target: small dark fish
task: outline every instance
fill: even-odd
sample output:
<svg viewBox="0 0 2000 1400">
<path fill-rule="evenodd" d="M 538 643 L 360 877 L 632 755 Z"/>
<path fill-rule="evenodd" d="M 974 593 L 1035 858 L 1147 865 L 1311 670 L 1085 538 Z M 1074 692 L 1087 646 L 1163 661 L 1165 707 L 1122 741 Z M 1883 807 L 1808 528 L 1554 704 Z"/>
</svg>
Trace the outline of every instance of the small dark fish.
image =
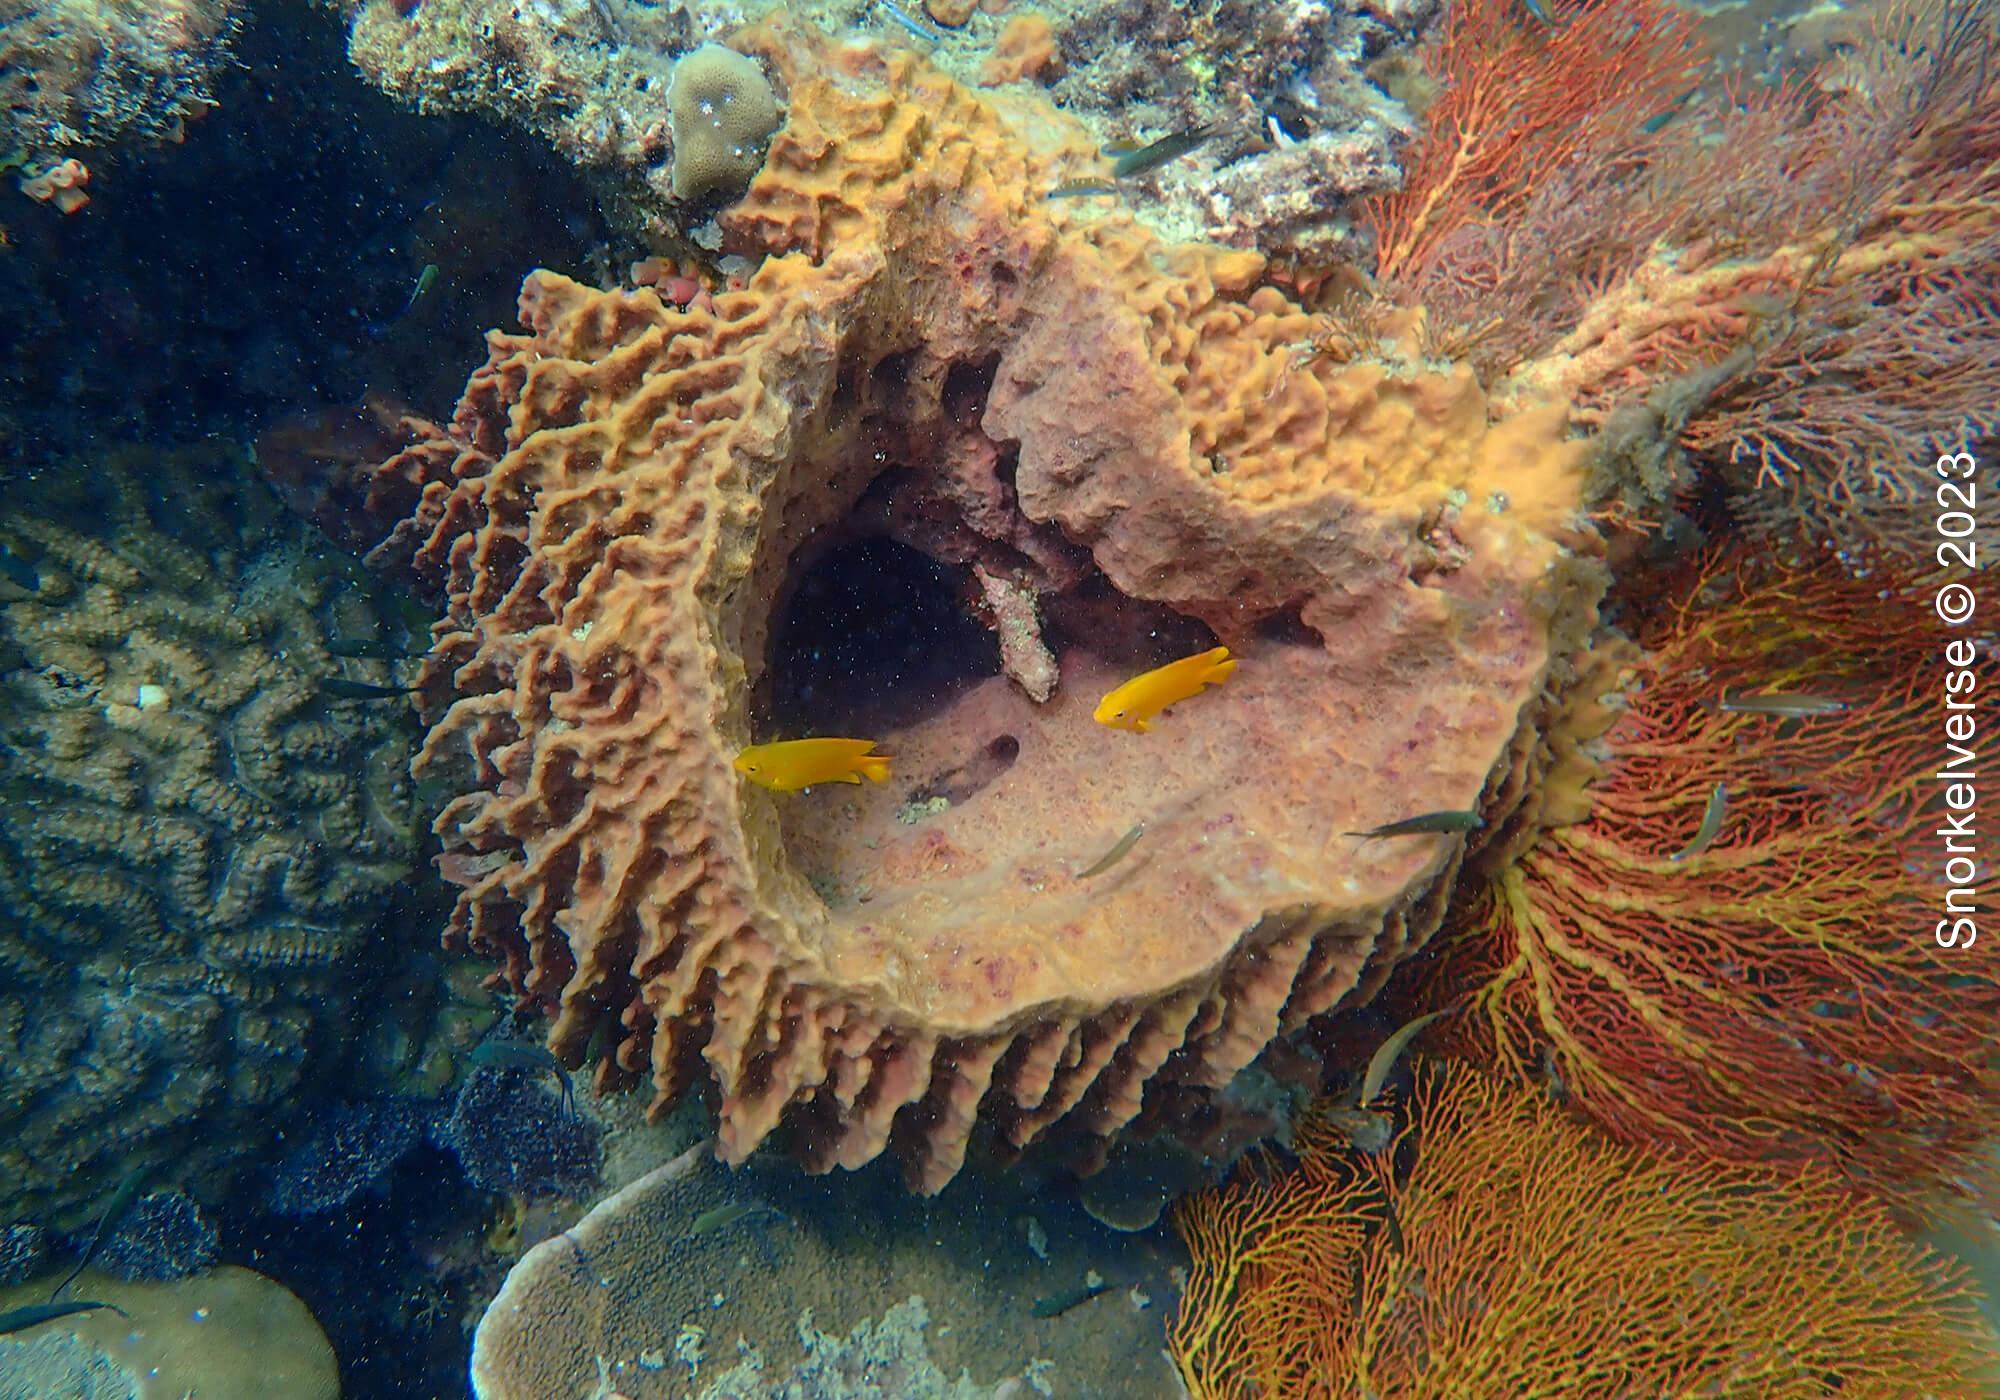
<svg viewBox="0 0 2000 1400">
<path fill-rule="evenodd" d="M 131 1205 L 150 1172 L 150 1165 L 143 1163 L 129 1171 L 119 1184 L 100 1215 L 87 1246 L 69 1273 L 51 1291 L 48 1302 L 53 1306 L 59 1296 L 85 1269 L 119 1219 Z"/>
<path fill-rule="evenodd" d="M 363 701 L 392 698 L 416 692 L 421 686 L 381 685 L 338 677 L 326 677 L 321 680 L 320 688 L 323 693 L 335 699 Z"/>
<path fill-rule="evenodd" d="M 1481 829 L 1485 823 L 1477 811 L 1440 811 L 1428 813 L 1364 831 L 1350 831 L 1345 834 L 1370 839 L 1406 835 L 1456 833 Z"/>
<path fill-rule="evenodd" d="M 1407 1253 L 1407 1246 L 1392 1198 L 1385 1196 L 1382 1202 L 1384 1210 L 1383 1225 L 1385 1236 L 1390 1246 L 1400 1255 Z"/>
<path fill-rule="evenodd" d="M 0 545 L 0 577 L 12 584 L 29 592 L 38 592 L 40 580 L 37 569 Z"/>
<path fill-rule="evenodd" d="M 424 655 L 423 651 L 412 651 L 400 644 L 386 640 L 365 638 L 331 640 L 325 648 L 330 656 L 346 659 L 364 659 L 399 660 Z"/>
<path fill-rule="evenodd" d="M 1673 101 L 1667 108 L 1642 123 L 1639 129 L 1645 135 L 1655 134 L 1661 130 L 1685 108 L 1690 98 L 1700 91 L 1700 85 L 1691 88 Z"/>
<path fill-rule="evenodd" d="M 1537 1078 L 1541 1081 L 1553 1102 L 1564 1103 L 1568 1098 L 1568 1090 L 1553 1048 L 1544 1042 L 1539 1048 Z"/>
<path fill-rule="evenodd" d="M 706 1210 L 695 1217 L 684 1238 L 691 1238 L 715 1232 L 744 1219 L 765 1212 L 782 1215 L 776 1208 L 759 1201 L 736 1201 Z"/>
<path fill-rule="evenodd" d="M 627 40 L 622 26 L 610 9 L 605 0 L 587 0 L 588 6 L 597 20 L 606 37 L 613 45 L 622 46 Z"/>
<path fill-rule="evenodd" d="M 1373 1153 L 1382 1151 L 1393 1139 L 1394 1120 L 1385 1113 L 1360 1108 L 1342 1107 L 1324 1110 L 1325 1121 L 1345 1135 L 1350 1145 L 1359 1151 Z"/>
<path fill-rule="evenodd" d="M 939 31 L 917 19 L 892 0 L 876 0 L 883 11 L 899 25 L 917 37 L 934 44 L 943 42 L 945 36 Z"/>
<path fill-rule="evenodd" d="M 1077 873 L 1074 878 L 1081 880 L 1090 878 L 1105 871 L 1129 854 L 1144 834 L 1146 829 L 1144 821 L 1136 824 L 1107 852 L 1089 867 Z"/>
<path fill-rule="evenodd" d="M 1136 150 L 1130 151 L 1118 157 L 1113 166 L 1113 178 L 1124 179 L 1150 171 L 1194 150 L 1210 138 L 1216 128 L 1211 124 L 1205 124 L 1172 133 Z"/>
<path fill-rule="evenodd" d="M 1418 1016 L 1390 1035 L 1371 1057 L 1364 1074 L 1357 1106 L 1364 1108 L 1379 1096 L 1397 1060 L 1415 1037 L 1428 1025 L 1451 1012 L 1452 1008 L 1442 1010 Z"/>
<path fill-rule="evenodd" d="M 1034 1317 L 1044 1319 L 1057 1317 L 1109 1290 L 1109 1284 L 1099 1280 L 1040 1298 L 1033 1304 L 1031 1312 Z"/>
<path fill-rule="evenodd" d="M 0 1313 L 0 1335 L 21 1331 L 66 1317 L 97 1310 L 111 1310 L 123 1317 L 130 1317 L 122 1308 L 105 1302 L 84 1300 L 32 1304 Z"/>
<path fill-rule="evenodd" d="M 1115 184 L 1098 180 L 1077 180 L 1063 183 L 1050 190 L 1045 198 L 1052 199 L 1102 196 L 1119 197 L 1123 192 Z"/>
<path fill-rule="evenodd" d="M 611 1016 L 600 1016 L 595 1025 L 587 1042 L 582 1064 L 587 1070 L 613 1057 L 626 1032 L 618 1020 Z"/>
<path fill-rule="evenodd" d="M 1789 718 L 1804 718 L 1843 712 L 1849 708 L 1846 702 L 1827 697 L 1804 694 L 1765 693 L 1748 695 L 1725 693 L 1718 706 L 1723 712 L 1767 715 Z"/>
<path fill-rule="evenodd" d="M 1724 817 L 1726 802 L 1726 784 L 1718 783 L 1709 797 L 1703 818 L 1693 838 L 1689 844 L 1670 858 L 1677 863 L 1698 854 L 1705 850 L 1720 832 Z"/>
<path fill-rule="evenodd" d="M 567 1117 L 576 1117 L 573 1080 L 567 1068 L 544 1046 L 514 1040 L 489 1040 L 481 1043 L 471 1052 L 470 1061 L 476 1067 L 523 1070 L 536 1073 L 552 1072 L 558 1080 L 561 1112 Z"/>
</svg>

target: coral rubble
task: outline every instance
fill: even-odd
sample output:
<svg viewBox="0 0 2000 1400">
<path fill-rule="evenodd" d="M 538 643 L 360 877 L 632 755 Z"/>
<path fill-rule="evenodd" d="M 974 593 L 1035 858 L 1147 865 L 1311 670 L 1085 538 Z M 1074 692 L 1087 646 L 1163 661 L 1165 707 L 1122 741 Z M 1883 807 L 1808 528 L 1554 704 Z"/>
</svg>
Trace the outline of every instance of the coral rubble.
<svg viewBox="0 0 2000 1400">
<path fill-rule="evenodd" d="M 644 189 L 646 202 L 657 211 L 678 198 L 671 96 L 679 57 L 696 52 L 717 25 L 683 6 L 510 4 L 487 0 L 429 0 L 411 8 L 349 0 L 328 0 L 349 18 L 349 55 L 362 74 L 388 94 L 425 112 L 480 111 L 533 131 L 576 166 L 628 175 Z"/>
<path fill-rule="evenodd" d="M 42 1227 L 24 1222 L 16 1222 L 0 1228 L 0 1287 L 10 1286 L 31 1277 L 40 1268 L 48 1253 L 47 1233 Z"/>
<path fill-rule="evenodd" d="M 520 1070 L 485 1068 L 475 1069 L 461 1087 L 448 1117 L 435 1128 L 433 1138 L 456 1154 L 468 1179 L 480 1189 L 530 1196 L 553 1194 L 582 1197 L 596 1181 L 601 1156 L 598 1130 L 592 1121 L 561 1109 L 559 1100 Z"/>
<path fill-rule="evenodd" d="M 1377 78 L 1437 11 L 1435 0 L 1299 0 L 1295 3 L 1247 4 L 1240 0 L 1072 0 L 1058 22 L 1062 75 L 1049 84 L 1051 93 L 1066 109 L 1084 116 L 1104 139 L 1140 140 L 1199 125 L 1212 127 L 1210 142 L 1195 158 L 1153 175 L 1135 200 L 1149 222 L 1171 236 L 1257 250 L 1272 257 L 1322 264 L 1360 252 L 1351 214 L 1353 200 L 1394 188 L 1400 173 L 1397 148 L 1410 133 L 1411 115 Z"/>
<path fill-rule="evenodd" d="M 103 1350 L 71 1334 L 45 1328 L 22 1339 L 0 1338 L 0 1400 L 45 1400 L 46 1396 L 61 1395 L 66 1400 L 143 1400 L 137 1375 L 127 1367 L 118 1365 Z"/>
<path fill-rule="evenodd" d="M 177 1189 L 148 1193 L 131 1204 L 116 1222 L 107 1225 L 108 1233 L 95 1259 L 96 1266 L 114 1277 L 127 1281 L 166 1281 L 201 1272 L 215 1262 L 219 1238 L 217 1229 L 188 1194 Z"/>
<path fill-rule="evenodd" d="M 267 1209 L 282 1216 L 313 1216 L 335 1210 L 362 1192 L 375 1187 L 424 1136 L 430 1108 L 420 1102 L 395 1096 L 330 1105 L 318 1113 L 309 1128 L 297 1135 L 270 1172 L 263 1203 Z"/>
<path fill-rule="evenodd" d="M 370 972 L 358 952 L 392 885 L 410 871 L 418 831 L 407 774 L 408 726 L 378 705 L 333 706 L 319 685 L 345 668 L 325 651 L 333 636 L 367 635 L 378 624 L 365 579 L 304 548 L 302 534 L 263 492 L 215 480 L 210 459 L 105 455 L 14 491 L 0 511 L 0 536 L 15 563 L 0 611 L 0 686 L 8 741 L 0 750 L 0 969 L 0 1213 L 71 1227 L 139 1160 L 152 1163 L 158 1184 L 197 1182 L 260 1144 L 353 1012 Z"/>
<path fill-rule="evenodd" d="M 785 82 L 791 113 L 746 197 L 721 215 L 728 250 L 763 258 L 745 287 L 678 308 L 650 290 L 601 292 L 540 272 L 523 289 L 524 334 L 495 334 L 453 422 L 382 467 L 373 490 L 412 514 L 377 553 L 446 598 L 424 692 L 437 717 L 419 765 L 470 789 L 440 816 L 441 870 L 462 889 L 451 936 L 493 956 L 572 1065 L 608 1030 L 604 1083 L 649 1070 L 662 1111 L 704 1071 L 720 1083 L 720 1152 L 740 1161 L 790 1114 L 798 1151 L 817 1168 L 864 1163 L 895 1141 L 915 1184 L 935 1190 L 958 1169 L 979 1115 L 1019 1147 L 1058 1122 L 1101 1138 L 1175 1093 L 1223 1085 L 1284 1028 L 1373 991 L 1434 929 L 1462 848 L 1457 840 L 1358 843 L 1348 833 L 1416 812 L 1516 800 L 1524 731 L 1553 668 L 1588 627 L 1601 574 L 1573 528 L 1587 451 L 1553 400 L 1495 418 L 1469 369 L 1301 352 L 1312 318 L 1267 284 L 1256 255 L 1163 244 L 1122 215 L 1091 220 L 1041 196 L 1082 135 L 1043 104 L 987 103 L 913 59 L 768 30 L 747 39 Z M 820 652 L 882 627 L 863 604 L 828 634 L 796 636 L 785 614 L 852 550 L 885 538 L 962 582 L 975 614 L 998 576 L 1037 601 L 1061 674 L 1046 702 L 974 647 L 898 684 L 844 667 L 819 675 L 808 704 L 792 686 Z M 841 723 L 885 741 L 902 782 L 780 802 L 740 787 L 729 758 L 745 742 Z M 1144 738 L 1091 724 L 1095 699 L 1126 676 L 1214 638 L 1243 657 L 1239 675 Z M 1140 853 L 1097 881 L 1075 874 L 1138 820 L 1148 824 Z M 1035 625 L 1020 599 L 984 615 L 997 628 Z"/>
</svg>

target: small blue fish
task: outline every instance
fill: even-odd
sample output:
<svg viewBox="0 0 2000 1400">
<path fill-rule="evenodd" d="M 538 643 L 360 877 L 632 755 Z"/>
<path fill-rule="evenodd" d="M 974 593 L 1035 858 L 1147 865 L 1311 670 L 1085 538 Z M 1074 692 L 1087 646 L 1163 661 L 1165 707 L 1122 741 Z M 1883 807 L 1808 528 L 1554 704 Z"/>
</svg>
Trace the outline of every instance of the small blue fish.
<svg viewBox="0 0 2000 1400">
<path fill-rule="evenodd" d="M 110 1198 L 98 1219 L 89 1242 L 72 1268 L 49 1294 L 49 1307 L 63 1307 L 57 1301 L 60 1294 L 82 1273 L 120 1219 L 136 1198 L 150 1172 L 150 1164 L 142 1162 L 128 1171 Z M 75 1312 L 107 1306 L 103 1304 L 87 1304 L 50 1314 L 23 1325 L 31 1325 Z"/>
<path fill-rule="evenodd" d="M 1057 1317 L 1109 1291 L 1110 1284 L 1097 1280 L 1037 1299 L 1031 1309 L 1031 1315 L 1039 1320 Z"/>
<path fill-rule="evenodd" d="M 768 1212 L 783 1218 L 783 1212 L 765 1202 L 759 1201 L 736 1201 L 708 1209 L 695 1217 L 684 1237 L 692 1238 L 716 1232 L 747 1218 Z"/>
<path fill-rule="evenodd" d="M 892 0 L 878 0 L 879 5 L 888 16 L 913 35 L 930 43 L 936 44 L 944 42 L 944 34 L 919 20 Z"/>
<path fill-rule="evenodd" d="M 1536 21 L 1551 28 L 1563 27 L 1563 22 L 1556 19 L 1552 12 L 1542 0 L 1522 0 L 1523 6 Z"/>
<path fill-rule="evenodd" d="M 1371 839 L 1400 836 L 1467 832 L 1481 829 L 1485 823 L 1477 811 L 1439 811 L 1421 815 L 1363 831 L 1351 831 L 1345 834 Z"/>
<path fill-rule="evenodd" d="M 1700 91 L 1700 85 L 1691 88 L 1673 101 L 1666 109 L 1641 123 L 1640 130 L 1643 134 L 1650 135 L 1658 133 L 1685 108 L 1690 98 Z"/>
<path fill-rule="evenodd" d="M 1694 836 L 1688 845 L 1669 858 L 1677 863 L 1704 852 L 1719 833 L 1724 819 L 1727 794 L 1725 783 L 1717 783 L 1708 799 L 1703 818 Z"/>
</svg>

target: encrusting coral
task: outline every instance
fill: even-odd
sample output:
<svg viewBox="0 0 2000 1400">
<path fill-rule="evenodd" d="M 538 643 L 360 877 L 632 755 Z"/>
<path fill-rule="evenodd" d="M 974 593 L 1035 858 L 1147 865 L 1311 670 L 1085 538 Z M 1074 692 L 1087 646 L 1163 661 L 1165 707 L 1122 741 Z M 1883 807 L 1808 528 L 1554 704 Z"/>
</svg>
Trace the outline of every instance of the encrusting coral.
<svg viewBox="0 0 2000 1400">
<path fill-rule="evenodd" d="M 1352 1153 L 1327 1113 L 1311 1112 L 1298 1127 L 1299 1170 L 1265 1180 L 1254 1173 L 1181 1202 L 1174 1215 L 1193 1255 L 1193 1270 L 1168 1338 L 1193 1400 L 1351 1396 L 1716 1395 L 1967 1396 L 1980 1393 L 1997 1360 L 1958 1265 L 1907 1244 L 1880 1206 L 1858 1205 L 1821 1176 L 1790 1180 L 1756 1169 L 1663 1164 L 1602 1141 L 1529 1087 L 1506 1085 L 1455 1062 L 1422 1065 L 1406 1128 L 1381 1152 Z"/>
<path fill-rule="evenodd" d="M 728 251 L 763 257 L 746 286 L 677 308 L 649 290 L 600 292 L 539 272 L 523 288 L 524 335 L 497 334 L 452 423 L 383 467 L 371 502 L 412 512 L 375 558 L 403 565 L 447 602 L 423 690 L 436 719 L 420 766 L 459 776 L 466 793 L 440 816 L 443 873 L 463 887 L 451 936 L 496 957 L 570 1064 L 608 1027 L 607 1083 L 650 1070 L 661 1110 L 706 1070 L 720 1083 L 720 1152 L 740 1161 L 791 1111 L 796 1147 L 813 1166 L 858 1165 L 896 1141 L 914 1183 L 935 1190 L 959 1167 L 978 1116 L 1019 1147 L 1058 1122 L 1102 1138 L 1176 1091 L 1223 1085 L 1285 1027 L 1372 992 L 1433 930 L 1462 848 L 1456 839 L 1363 843 L 1346 834 L 1420 812 L 1517 798 L 1533 712 L 1559 659 L 1587 630 L 1602 575 L 1574 526 L 1588 444 L 1570 440 L 1560 401 L 1497 418 L 1467 368 L 1298 354 L 1310 322 L 1246 253 L 1163 245 L 1119 213 L 1093 219 L 1042 195 L 1087 141 L 1046 104 L 983 102 L 908 56 L 832 48 L 802 32 L 764 31 L 745 40 L 783 80 L 791 111 L 749 193 L 720 216 Z M 963 581 L 977 613 L 1001 578 L 1014 590 L 994 625 L 1041 629 L 1061 681 L 1043 704 L 1036 647 L 977 644 L 904 682 L 836 668 L 803 685 L 815 653 L 852 644 L 856 623 L 799 638 L 786 609 L 884 537 Z M 897 756 L 895 782 L 775 800 L 730 771 L 737 748 L 799 731 L 861 730 Z M 1097 697 L 1135 672 L 1220 639 L 1243 661 L 1237 676 L 1140 737 L 1091 723 Z M 1078 873 L 1138 821 L 1147 827 L 1132 856 L 1090 881 Z M 856 603 L 862 635 L 887 622 Z"/>
<path fill-rule="evenodd" d="M 0 539 L 12 564 L 0 591 L 0 691 L 6 741 L 0 753 L 0 1135 L 0 1215 L 74 1226 L 137 1161 L 153 1164 L 156 1184 L 197 1181 L 260 1145 L 324 1050 L 323 1031 L 348 1019 L 367 972 L 355 955 L 393 885 L 413 867 L 418 830 L 406 772 L 411 733 L 379 706 L 330 706 L 318 685 L 343 667 L 325 652 L 330 636 L 368 636 L 378 622 L 363 578 L 314 554 L 264 491 L 217 482 L 212 460 L 107 457 L 40 477 L 0 508 Z"/>
</svg>

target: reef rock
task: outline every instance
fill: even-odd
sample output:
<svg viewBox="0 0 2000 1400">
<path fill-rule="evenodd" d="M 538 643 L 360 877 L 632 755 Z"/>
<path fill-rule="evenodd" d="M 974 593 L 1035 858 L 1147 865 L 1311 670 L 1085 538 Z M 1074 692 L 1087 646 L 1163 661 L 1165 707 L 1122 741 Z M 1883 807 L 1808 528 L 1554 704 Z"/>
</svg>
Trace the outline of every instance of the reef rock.
<svg viewBox="0 0 2000 1400">
<path fill-rule="evenodd" d="M 1471 370 L 1407 359 L 1386 343 L 1350 360 L 1309 348 L 1322 323 L 1266 284 L 1255 254 L 1163 244 L 1119 212 L 1097 217 L 1043 195 L 1086 140 L 1046 103 L 981 100 L 919 62 L 768 31 L 750 37 L 790 92 L 790 116 L 743 201 L 721 216 L 729 249 L 757 263 L 745 285 L 679 309 L 650 290 L 599 291 L 537 272 L 521 295 L 526 334 L 495 334 L 449 430 L 384 465 L 375 489 L 412 513 L 380 551 L 447 600 L 424 690 L 436 720 L 419 763 L 470 788 L 440 817 L 444 873 L 462 886 L 451 936 L 503 961 L 510 984 L 551 1016 L 550 1046 L 573 1065 L 608 1028 L 604 1083 L 649 1071 L 663 1111 L 704 1071 L 719 1084 L 719 1153 L 740 1161 L 785 1119 L 807 1164 L 855 1166 L 896 1145 L 914 1185 L 933 1191 L 959 1168 L 977 1119 L 1018 1148 L 1057 1124 L 1101 1138 L 1174 1096 L 1224 1085 L 1282 1030 L 1373 993 L 1433 932 L 1465 845 L 1448 835 L 1364 841 L 1350 833 L 1429 811 L 1518 803 L 1544 685 L 1591 620 L 1601 575 L 1575 522 L 1584 452 L 1559 401 L 1521 406 L 1496 422 Z M 730 766 L 743 744 L 807 734 L 862 734 L 896 757 L 891 783 L 779 796 L 745 785 Z M 1141 736 L 1092 723 L 1095 701 L 1131 674 L 1220 640 L 1242 669 Z M 1045 650 L 1059 670 L 1053 691 L 1009 661 Z M 1122 862 L 1078 878 L 1138 822 L 1145 833 Z M 1037 637 L 1005 647 L 965 618 Z M 987 578 L 1005 579 L 1013 606 L 992 610 Z"/>
<path fill-rule="evenodd" d="M 1355 251 L 1352 200 L 1395 187 L 1398 150 L 1413 126 L 1393 75 L 1412 62 L 1411 46 L 1439 8 L 1436 0 L 1241 5 L 1234 0 L 1077 0 L 1033 9 L 999 3 L 904 4 L 949 29 L 941 43 L 918 39 L 878 4 L 842 0 L 811 12 L 852 40 L 888 52 L 922 49 L 926 62 L 963 83 L 1020 86 L 1012 99 L 1049 95 L 1090 133 L 1064 178 L 1102 176 L 1108 165 L 1096 148 L 1206 126 L 1209 136 L 1195 152 L 1128 184 L 1123 196 L 1155 230 L 1318 264 Z M 745 21 L 802 12 L 784 0 L 678 0 L 673 5 L 614 0 L 522 4 L 509 0 L 425 0 L 420 4 L 322 0 L 347 19 L 349 56 L 363 79 L 419 111 L 473 110 L 532 133 L 581 168 L 617 173 L 619 196 L 606 202 L 609 218 L 671 242 L 693 231 L 681 201 L 710 185 L 714 142 L 703 135 L 690 151 L 669 100 L 689 64 L 714 71 L 701 55 L 708 42 L 753 48 L 738 32 Z M 753 128 L 729 163 L 754 165 L 766 131 Z"/>
<path fill-rule="evenodd" d="M 210 80 L 230 60 L 229 46 L 246 6 L 242 0 L 47 0 L 43 3 L 9 5 L 0 15 L 0 147 L 33 164 L 56 153 L 124 138 L 177 139 L 186 120 L 211 108 Z"/>
</svg>

